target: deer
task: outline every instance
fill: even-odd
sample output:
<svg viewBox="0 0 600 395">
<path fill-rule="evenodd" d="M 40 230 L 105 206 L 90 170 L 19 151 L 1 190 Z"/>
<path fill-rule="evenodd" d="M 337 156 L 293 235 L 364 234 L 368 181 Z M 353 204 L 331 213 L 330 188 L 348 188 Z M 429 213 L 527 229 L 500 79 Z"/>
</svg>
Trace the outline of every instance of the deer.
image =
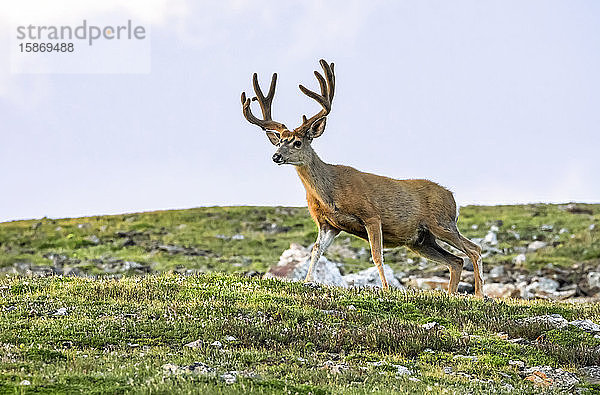
<svg viewBox="0 0 600 395">
<path fill-rule="evenodd" d="M 318 237 L 312 248 L 306 282 L 312 281 L 312 274 L 315 264 L 342 230 L 367 241 L 370 245 L 372 259 L 378 271 L 383 291 L 390 290 L 383 269 L 383 248 L 405 246 L 422 257 L 448 266 L 450 274 L 448 289 L 449 294 L 456 294 L 464 263 L 463 259 L 443 249 L 437 241 L 441 240 L 465 254 L 472 261 L 474 273 L 474 292 L 476 297 L 482 298 L 482 268 L 481 247 L 462 235 L 457 228 L 458 210 L 452 192 L 436 183 L 425 179 L 395 179 L 360 171 L 350 166 L 330 164 L 321 160 L 311 145 L 313 140 L 323 135 L 335 92 L 334 64 L 321 59 L 320 63 L 324 74 L 313 71 L 320 87 L 320 94 L 299 85 L 301 92 L 318 103 L 323 108 L 309 119 L 303 114 L 301 125 L 291 131 L 282 123 L 273 120 L 271 110 L 277 79 L 277 73 L 273 73 L 267 96 L 263 94 L 258 81 L 257 72 L 253 74 L 252 82 L 256 96 L 251 99 L 241 92 L 242 114 L 248 122 L 260 127 L 266 134 L 270 142 L 278 148 L 271 158 L 278 165 L 293 165 L 305 189 L 309 213 L 318 228 Z M 252 114 L 251 101 L 258 101 L 262 114 L 262 120 Z"/>
</svg>

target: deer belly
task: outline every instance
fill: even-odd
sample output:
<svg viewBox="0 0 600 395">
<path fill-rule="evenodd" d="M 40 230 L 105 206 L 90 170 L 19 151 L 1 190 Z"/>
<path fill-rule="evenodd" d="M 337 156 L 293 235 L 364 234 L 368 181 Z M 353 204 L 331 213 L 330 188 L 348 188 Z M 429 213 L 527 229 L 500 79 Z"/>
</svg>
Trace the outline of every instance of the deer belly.
<svg viewBox="0 0 600 395">
<path fill-rule="evenodd" d="M 360 237 L 366 236 L 366 231 L 360 220 L 356 216 L 335 213 L 331 213 L 333 214 L 327 215 L 327 221 L 332 225 L 337 228 Z"/>
</svg>

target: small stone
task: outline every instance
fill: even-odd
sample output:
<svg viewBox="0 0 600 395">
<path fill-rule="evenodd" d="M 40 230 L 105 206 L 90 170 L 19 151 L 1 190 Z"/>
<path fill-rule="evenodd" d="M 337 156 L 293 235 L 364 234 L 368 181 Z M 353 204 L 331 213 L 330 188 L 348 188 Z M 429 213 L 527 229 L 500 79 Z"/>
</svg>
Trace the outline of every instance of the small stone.
<svg viewBox="0 0 600 395">
<path fill-rule="evenodd" d="M 214 341 L 214 342 L 210 344 L 212 346 L 218 348 L 222 348 L 223 346 L 221 342 L 219 341 Z"/>
<path fill-rule="evenodd" d="M 483 287 L 483 291 L 484 295 L 494 298 L 504 298 L 519 297 L 520 292 L 514 284 L 490 283 L 484 283 Z"/>
<path fill-rule="evenodd" d="M 521 253 L 519 254 L 513 258 L 513 263 L 517 264 L 515 265 L 520 265 L 526 262 L 526 255 L 523 253 Z"/>
<path fill-rule="evenodd" d="M 549 224 L 545 224 L 540 227 L 541 232 L 542 231 L 547 232 L 552 232 L 554 228 L 553 225 Z"/>
<path fill-rule="evenodd" d="M 63 308 L 60 308 L 52 314 L 55 316 L 63 316 L 68 314 L 68 312 L 67 308 L 61 307 Z"/>
<path fill-rule="evenodd" d="M 226 336 L 224 340 L 229 342 L 233 342 L 238 340 L 235 337 L 231 336 Z"/>
<path fill-rule="evenodd" d="M 95 235 L 91 235 L 87 237 L 86 236 L 86 240 L 96 245 L 100 243 L 100 239 Z"/>
<path fill-rule="evenodd" d="M 28 380 L 22 380 L 20 383 L 21 386 L 27 386 L 31 385 L 31 382 Z"/>
<path fill-rule="evenodd" d="M 445 367 L 444 366 L 443 370 L 445 374 L 452 374 L 453 372 L 453 368 L 449 366 Z"/>
<path fill-rule="evenodd" d="M 502 277 L 506 275 L 506 272 L 503 266 L 499 265 L 498 266 L 494 266 L 490 271 L 489 273 L 489 277 L 494 279 Z"/>
<path fill-rule="evenodd" d="M 348 310 L 355 311 L 356 309 L 357 308 L 353 305 L 349 305 L 347 308 Z"/>
<path fill-rule="evenodd" d="M 431 330 L 435 328 L 439 328 L 441 329 L 445 328 L 438 323 L 438 322 L 433 321 L 422 325 L 421 326 L 421 327 L 427 330 Z"/>
<path fill-rule="evenodd" d="M 518 324 L 527 325 L 533 324 L 546 325 L 550 327 L 559 329 L 567 327 L 569 322 L 559 314 L 552 314 L 548 315 L 545 315 L 529 317 L 520 319 L 516 321 Z"/>
<path fill-rule="evenodd" d="M 236 234 L 230 237 L 232 238 L 230 239 L 235 240 L 244 240 L 244 235 L 240 234 Z"/>
<path fill-rule="evenodd" d="M 193 341 L 184 345 L 185 347 L 194 348 L 201 348 L 203 345 L 203 341 L 200 339 Z"/>
<path fill-rule="evenodd" d="M 382 360 L 381 361 L 371 362 L 367 362 L 367 364 L 376 367 L 378 367 L 387 365 L 387 362 Z"/>
<path fill-rule="evenodd" d="M 237 380 L 236 372 L 229 372 L 220 376 L 221 380 L 223 380 L 226 384 L 231 385 L 229 384 L 234 384 Z"/>
<path fill-rule="evenodd" d="M 411 370 L 404 366 L 400 365 L 398 365 L 396 375 L 399 376 L 409 376 L 413 374 L 413 373 Z"/>
<path fill-rule="evenodd" d="M 569 233 L 569 230 L 566 228 L 562 228 L 559 230 L 559 234 Z"/>
<path fill-rule="evenodd" d="M 486 235 L 483 240 L 483 242 L 488 244 L 492 246 L 494 246 L 498 244 L 497 234 L 494 231 L 490 230 Z"/>
<path fill-rule="evenodd" d="M 547 243 L 537 240 L 538 241 L 534 241 L 528 245 L 527 249 L 531 252 L 534 252 L 538 250 L 547 246 Z"/>
</svg>

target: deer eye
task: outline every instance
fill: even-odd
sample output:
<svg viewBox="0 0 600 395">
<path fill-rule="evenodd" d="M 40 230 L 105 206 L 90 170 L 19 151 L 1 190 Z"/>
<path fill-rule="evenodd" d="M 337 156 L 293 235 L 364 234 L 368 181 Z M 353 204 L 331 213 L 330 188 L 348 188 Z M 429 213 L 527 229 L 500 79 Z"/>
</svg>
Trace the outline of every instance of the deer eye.
<svg viewBox="0 0 600 395">
<path fill-rule="evenodd" d="M 300 148 L 302 144 L 302 142 L 298 140 L 296 140 L 293 144 L 294 147 L 296 148 Z"/>
</svg>

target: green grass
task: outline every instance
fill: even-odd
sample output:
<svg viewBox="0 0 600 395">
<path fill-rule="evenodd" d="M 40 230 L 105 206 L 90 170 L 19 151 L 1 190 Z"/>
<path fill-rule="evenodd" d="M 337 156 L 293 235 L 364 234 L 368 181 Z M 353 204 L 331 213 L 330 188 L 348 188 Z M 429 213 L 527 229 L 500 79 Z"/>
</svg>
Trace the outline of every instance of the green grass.
<svg viewBox="0 0 600 395">
<path fill-rule="evenodd" d="M 97 393 L 151 392 L 168 393 L 358 393 L 441 393 L 445 391 L 465 393 L 531 393 L 537 389 L 523 380 L 508 360 L 522 360 L 530 366 L 545 364 L 570 370 L 590 364 L 600 364 L 600 355 L 591 351 L 596 343 L 579 333 L 565 341 L 572 333 L 561 334 L 549 329 L 518 327 L 516 319 L 540 314 L 559 313 L 567 318 L 600 320 L 600 305 L 513 301 L 490 302 L 429 292 L 410 293 L 328 288 L 311 289 L 297 283 L 252 279 L 230 274 L 209 274 L 190 276 L 165 274 L 117 279 L 92 279 L 61 277 L 33 278 L 3 277 L 0 283 L 0 393 L 74 392 Z M 201 362 L 217 370 L 209 375 L 170 375 L 163 368 L 164 364 L 188 365 Z M 229 371 L 252 372 L 234 384 L 225 384 L 219 377 Z M 513 344 L 499 337 L 499 331 L 521 336 L 530 341 L 530 345 Z M 390 365 L 402 365 L 414 371 L 413 382 L 405 376 L 396 377 L 396 368 Z M 486 383 L 444 373 L 446 367 L 472 375 Z M 424 330 L 420 325 L 433 320 L 441 323 L 446 329 Z M 326 361 L 347 366 L 338 373 L 324 367 Z M 183 345 L 196 340 L 203 342 L 200 348 L 192 349 Z M 224 344 L 222 350 L 210 345 L 217 340 Z M 368 363 L 385 360 L 388 365 L 374 366 Z M 67 308 L 67 315 L 55 315 L 59 308 Z M 22 380 L 31 381 L 30 387 L 19 386 Z M 224 341 L 225 336 L 234 336 L 236 341 Z M 536 343 L 541 331 L 547 335 Z M 477 356 L 475 361 L 461 356 Z"/>
</svg>

